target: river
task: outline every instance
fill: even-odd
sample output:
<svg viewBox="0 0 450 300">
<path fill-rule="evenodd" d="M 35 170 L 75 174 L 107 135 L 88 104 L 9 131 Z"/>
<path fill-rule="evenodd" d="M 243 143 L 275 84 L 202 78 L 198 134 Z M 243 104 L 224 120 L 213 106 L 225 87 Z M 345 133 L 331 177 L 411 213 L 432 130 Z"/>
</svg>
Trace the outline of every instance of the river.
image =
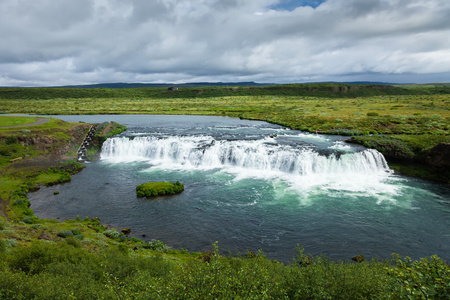
<svg viewBox="0 0 450 300">
<path fill-rule="evenodd" d="M 87 168 L 73 177 L 71 183 L 45 188 L 29 195 L 35 215 L 41 218 L 73 219 L 77 216 L 99 217 L 103 223 L 119 229 L 127 227 L 132 228 L 132 235 L 146 240 L 158 239 L 175 248 L 196 251 L 208 250 L 216 240 L 222 252 L 230 251 L 234 254 L 262 249 L 268 258 L 288 262 L 292 260 L 297 244 L 313 255 L 325 254 L 333 260 L 346 259 L 362 254 L 369 258 L 389 259 L 394 252 L 416 258 L 437 254 L 443 258 L 450 258 L 450 191 L 446 186 L 397 175 L 392 172 L 380 152 L 344 142 L 345 137 L 310 134 L 263 122 L 220 117 L 137 115 L 102 115 L 98 116 L 53 116 L 68 121 L 80 121 L 94 123 L 113 121 L 126 125 L 129 129 L 122 134 L 106 141 L 103 147 L 100 160 L 86 163 Z M 135 190 L 137 185 L 150 181 L 179 181 L 185 185 L 185 191 L 179 195 L 149 199 L 136 197 Z M 60 195 L 52 195 L 57 190 Z"/>
</svg>

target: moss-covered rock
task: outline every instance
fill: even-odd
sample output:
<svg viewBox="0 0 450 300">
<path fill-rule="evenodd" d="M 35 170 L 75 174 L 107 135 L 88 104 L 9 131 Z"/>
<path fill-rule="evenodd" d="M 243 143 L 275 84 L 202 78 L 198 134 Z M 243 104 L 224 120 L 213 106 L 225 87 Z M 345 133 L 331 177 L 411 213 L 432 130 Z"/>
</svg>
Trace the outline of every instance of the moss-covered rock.
<svg viewBox="0 0 450 300">
<path fill-rule="evenodd" d="M 184 189 L 184 185 L 177 181 L 176 183 L 162 182 L 150 182 L 136 186 L 136 193 L 138 197 L 154 197 L 164 195 L 171 195 L 181 193 Z"/>
</svg>

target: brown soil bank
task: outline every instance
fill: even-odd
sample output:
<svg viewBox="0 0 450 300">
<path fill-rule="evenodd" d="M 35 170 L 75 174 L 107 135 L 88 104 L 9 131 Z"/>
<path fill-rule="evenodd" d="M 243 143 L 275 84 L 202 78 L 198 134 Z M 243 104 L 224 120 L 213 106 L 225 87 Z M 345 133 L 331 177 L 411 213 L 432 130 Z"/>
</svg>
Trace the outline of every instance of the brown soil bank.
<svg viewBox="0 0 450 300">
<path fill-rule="evenodd" d="M 450 169 L 450 143 L 440 143 L 431 149 L 426 157 L 426 160 L 429 165 L 434 166 L 440 168 L 446 168 Z"/>
</svg>

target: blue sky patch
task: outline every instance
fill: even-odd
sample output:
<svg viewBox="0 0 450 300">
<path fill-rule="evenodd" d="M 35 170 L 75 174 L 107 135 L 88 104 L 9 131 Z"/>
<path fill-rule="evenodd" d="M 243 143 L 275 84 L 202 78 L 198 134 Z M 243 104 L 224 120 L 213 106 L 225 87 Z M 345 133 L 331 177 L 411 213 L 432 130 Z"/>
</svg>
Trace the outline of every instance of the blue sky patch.
<svg viewBox="0 0 450 300">
<path fill-rule="evenodd" d="M 321 4 L 322 3 L 326 1 L 327 0 L 282 0 L 279 4 L 272 6 L 271 9 L 278 10 L 286 10 L 291 11 L 297 8 L 298 7 L 305 6 L 309 6 L 315 8 Z"/>
</svg>

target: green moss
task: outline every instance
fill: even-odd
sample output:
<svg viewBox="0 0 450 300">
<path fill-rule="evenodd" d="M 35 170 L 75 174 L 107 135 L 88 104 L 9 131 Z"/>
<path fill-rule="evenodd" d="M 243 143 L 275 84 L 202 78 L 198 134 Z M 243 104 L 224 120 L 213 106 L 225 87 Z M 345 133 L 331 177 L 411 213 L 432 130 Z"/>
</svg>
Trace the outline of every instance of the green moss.
<svg viewBox="0 0 450 300">
<path fill-rule="evenodd" d="M 151 182 L 139 185 L 136 188 L 136 193 L 138 197 L 152 197 L 164 195 L 171 195 L 175 194 L 180 193 L 184 190 L 184 185 L 177 181 L 176 183 L 160 182 Z"/>
</svg>

